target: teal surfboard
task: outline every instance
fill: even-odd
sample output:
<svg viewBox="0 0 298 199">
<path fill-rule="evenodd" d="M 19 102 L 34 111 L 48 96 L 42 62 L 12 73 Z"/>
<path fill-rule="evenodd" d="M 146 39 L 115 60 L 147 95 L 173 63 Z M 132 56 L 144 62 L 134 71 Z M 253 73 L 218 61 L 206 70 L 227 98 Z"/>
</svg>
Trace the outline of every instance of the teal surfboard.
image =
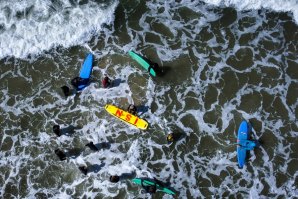
<svg viewBox="0 0 298 199">
<path fill-rule="evenodd" d="M 141 56 L 136 53 L 132 51 L 129 51 L 129 55 L 136 61 L 145 69 L 153 76 L 156 77 L 156 73 L 152 67 L 150 67 L 150 65 L 147 61 L 142 58 L 142 56 Z"/>
<path fill-rule="evenodd" d="M 132 182 L 136 183 L 134 184 L 142 185 L 142 181 L 143 183 L 143 185 L 146 186 L 156 185 L 156 188 L 157 190 L 168 194 L 175 195 L 176 193 L 169 189 L 158 184 L 153 181 L 152 181 L 138 178 L 134 178 L 133 180 L 132 178 Z"/>
</svg>

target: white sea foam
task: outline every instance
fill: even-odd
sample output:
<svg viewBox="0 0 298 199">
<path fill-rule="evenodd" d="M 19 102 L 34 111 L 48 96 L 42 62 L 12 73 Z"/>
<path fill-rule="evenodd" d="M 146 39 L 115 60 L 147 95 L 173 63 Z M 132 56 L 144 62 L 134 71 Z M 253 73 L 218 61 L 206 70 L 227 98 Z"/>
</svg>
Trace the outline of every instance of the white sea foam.
<svg viewBox="0 0 298 199">
<path fill-rule="evenodd" d="M 298 25 L 298 4 L 297 0 L 246 0 L 203 0 L 204 2 L 218 6 L 222 5 L 227 6 L 233 6 L 239 10 L 255 10 L 263 8 L 268 9 L 279 12 L 289 12 L 293 13 L 294 20 Z"/>
<path fill-rule="evenodd" d="M 0 4 L 0 25 L 1 29 L 0 36 L 0 58 L 8 56 L 13 56 L 19 58 L 24 58 L 31 54 L 38 54 L 44 51 L 49 50 L 54 47 L 61 46 L 66 47 L 82 44 L 90 39 L 94 35 L 98 33 L 103 28 L 103 24 L 110 24 L 114 19 L 114 12 L 119 1 L 111 1 L 109 6 L 89 1 L 88 4 L 80 5 L 71 1 L 62 1 L 56 2 L 37 0 L 31 0 L 26 2 L 18 1 L 2 1 Z"/>
</svg>

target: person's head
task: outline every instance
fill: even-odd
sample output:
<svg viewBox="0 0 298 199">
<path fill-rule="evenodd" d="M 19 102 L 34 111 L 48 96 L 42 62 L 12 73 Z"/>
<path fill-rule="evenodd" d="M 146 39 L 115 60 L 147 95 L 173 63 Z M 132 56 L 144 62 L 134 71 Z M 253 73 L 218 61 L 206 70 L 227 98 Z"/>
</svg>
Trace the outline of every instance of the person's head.
<svg viewBox="0 0 298 199">
<path fill-rule="evenodd" d="M 170 142 L 174 142 L 174 135 L 175 134 L 171 133 L 167 135 L 167 141 Z"/>
<path fill-rule="evenodd" d="M 60 127 L 59 125 L 54 125 L 53 127 L 53 131 L 57 136 L 61 136 L 61 132 Z"/>
<path fill-rule="evenodd" d="M 111 182 L 115 183 L 119 181 L 120 177 L 116 175 L 112 176 L 110 176 L 110 182 Z"/>
<path fill-rule="evenodd" d="M 88 171 L 88 168 L 85 166 L 80 166 L 79 169 L 84 175 L 87 175 Z"/>
<path fill-rule="evenodd" d="M 156 187 L 154 186 L 150 186 L 148 190 L 150 194 L 151 193 L 155 193 L 156 191 Z"/>
<path fill-rule="evenodd" d="M 60 149 L 56 149 L 55 152 L 56 156 L 57 155 L 61 161 L 66 159 L 66 154 L 62 151 Z"/>
<path fill-rule="evenodd" d="M 63 92 L 66 97 L 70 96 L 71 94 L 70 90 L 68 86 L 62 86 L 61 88 Z"/>
</svg>

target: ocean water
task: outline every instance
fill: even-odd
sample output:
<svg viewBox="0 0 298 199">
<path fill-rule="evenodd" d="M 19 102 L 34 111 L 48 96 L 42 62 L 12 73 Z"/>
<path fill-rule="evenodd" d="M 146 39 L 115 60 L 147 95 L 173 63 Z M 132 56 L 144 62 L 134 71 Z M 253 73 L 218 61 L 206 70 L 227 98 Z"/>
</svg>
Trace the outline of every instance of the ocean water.
<svg viewBox="0 0 298 199">
<path fill-rule="evenodd" d="M 110 0 L 30 0 L 26 1 L 12 0 L 0 2 L 0 141 L 0 198 L 150 198 L 151 196 L 142 192 L 141 188 L 131 182 L 130 178 L 139 177 L 156 178 L 166 183 L 179 194 L 175 198 L 298 198 L 298 157 L 296 151 L 298 147 L 297 107 L 298 89 L 298 2 L 294 0 L 246 1 L 206 0 L 202 1 L 182 0 L 178 1 Z M 250 152 L 247 163 L 243 169 L 237 167 L 236 141 L 237 131 L 242 120 L 248 120 L 252 126 L 252 138 L 260 141 L 261 146 Z M 65 98 L 59 87 L 70 84 L 70 80 L 78 74 L 85 57 L 91 51 L 95 59 L 92 75 L 93 83 L 77 95 Z M 112 104 L 125 109 L 131 102 L 138 106 L 140 117 L 148 121 L 150 125 L 147 131 L 141 131 L 114 118 L 103 109 L 106 104 Z M 134 50 L 160 65 L 163 72 L 161 76 L 153 78 L 128 56 L 128 50 Z M 101 80 L 105 73 L 118 82 L 117 86 L 106 90 L 101 87 Z M 73 130 L 70 135 L 56 136 L 51 129 L 57 123 L 65 131 Z M 165 137 L 170 131 L 182 135 L 176 143 L 168 144 Z M 58 148 L 67 152 L 69 156 L 66 161 L 60 161 L 53 151 Z M 98 152 L 94 152 L 84 146 L 91 141 L 101 148 Z M 121 175 L 121 181 L 115 184 L 109 182 L 109 175 Z M 171 196 L 158 192 L 151 198 L 174 198 Z M 82 174 L 77 167 L 86 165 L 89 170 L 87 175 Z"/>
</svg>

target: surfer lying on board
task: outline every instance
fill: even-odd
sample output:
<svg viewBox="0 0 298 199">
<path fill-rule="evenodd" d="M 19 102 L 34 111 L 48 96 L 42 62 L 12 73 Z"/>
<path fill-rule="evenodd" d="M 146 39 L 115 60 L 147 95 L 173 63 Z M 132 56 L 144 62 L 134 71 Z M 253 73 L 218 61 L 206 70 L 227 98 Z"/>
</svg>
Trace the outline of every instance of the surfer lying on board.
<svg viewBox="0 0 298 199">
<path fill-rule="evenodd" d="M 158 70 L 159 66 L 157 63 L 151 63 L 149 67 L 148 66 L 148 71 L 150 74 L 151 67 L 154 71 Z"/>
<path fill-rule="evenodd" d="M 130 104 L 127 109 L 127 111 L 133 115 L 136 115 L 137 111 L 137 109 L 135 105 L 131 104 Z"/>
<path fill-rule="evenodd" d="M 105 76 L 103 80 L 102 81 L 102 87 L 104 88 L 108 88 L 111 84 L 111 80 L 105 73 Z"/>
<path fill-rule="evenodd" d="M 89 79 L 84 79 L 79 77 L 75 77 L 75 78 L 71 80 L 71 84 L 77 89 L 75 90 L 80 90 L 84 88 L 89 82 Z"/>
<path fill-rule="evenodd" d="M 151 194 L 156 193 L 156 184 L 152 185 L 144 185 L 143 181 L 142 180 L 142 184 L 141 184 L 144 189 L 146 192 L 146 193 L 150 193 Z"/>
<path fill-rule="evenodd" d="M 259 145 L 257 141 L 245 140 L 241 140 L 243 141 L 237 144 L 237 145 L 246 150 L 252 150 Z"/>
</svg>

